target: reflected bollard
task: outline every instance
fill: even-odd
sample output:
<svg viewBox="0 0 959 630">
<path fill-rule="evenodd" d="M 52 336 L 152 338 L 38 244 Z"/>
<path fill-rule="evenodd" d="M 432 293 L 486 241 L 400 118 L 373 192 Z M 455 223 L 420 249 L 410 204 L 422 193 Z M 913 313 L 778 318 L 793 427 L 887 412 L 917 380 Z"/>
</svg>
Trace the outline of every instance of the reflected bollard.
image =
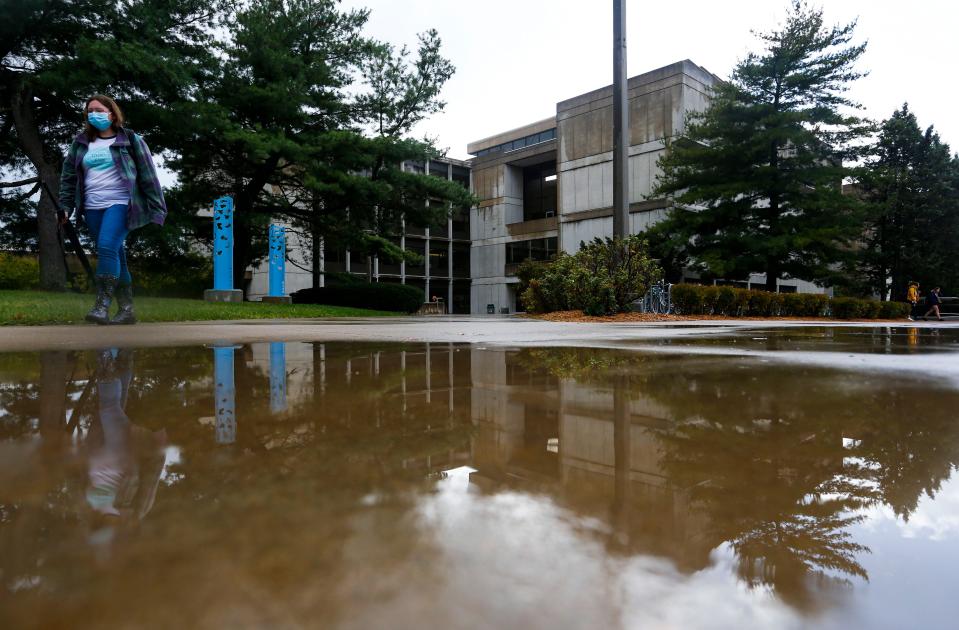
<svg viewBox="0 0 959 630">
<path fill-rule="evenodd" d="M 285 294 L 285 266 L 286 248 L 285 227 L 280 225 L 270 225 L 269 232 L 269 294 L 263 298 L 263 302 L 284 303 L 291 303 L 291 297 Z"/>
<path fill-rule="evenodd" d="M 234 247 L 233 230 L 234 207 L 232 197 L 225 196 L 214 200 L 213 205 L 213 242 L 214 288 L 204 291 L 204 299 L 208 301 L 231 302 L 243 302 L 243 291 L 233 287 L 233 251 Z"/>
<path fill-rule="evenodd" d="M 287 390 L 285 342 L 270 342 L 270 406 L 271 412 L 276 413 L 287 410 Z"/>
<path fill-rule="evenodd" d="M 224 445 L 235 443 L 236 438 L 236 408 L 235 401 L 236 395 L 234 375 L 234 346 L 214 347 L 215 409 L 215 440 L 217 444 Z"/>
</svg>

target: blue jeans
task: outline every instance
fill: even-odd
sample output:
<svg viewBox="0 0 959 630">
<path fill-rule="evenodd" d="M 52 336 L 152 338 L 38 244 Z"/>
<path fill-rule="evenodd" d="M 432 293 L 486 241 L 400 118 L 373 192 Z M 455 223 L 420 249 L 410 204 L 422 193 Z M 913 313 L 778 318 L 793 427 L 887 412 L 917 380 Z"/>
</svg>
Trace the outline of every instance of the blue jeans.
<svg viewBox="0 0 959 630">
<path fill-rule="evenodd" d="M 118 277 L 120 284 L 131 284 L 132 280 L 127 264 L 124 247 L 124 241 L 129 231 L 127 227 L 127 204 L 117 204 L 104 209 L 85 209 L 85 219 L 91 233 L 97 244 L 97 275 L 110 275 Z"/>
</svg>

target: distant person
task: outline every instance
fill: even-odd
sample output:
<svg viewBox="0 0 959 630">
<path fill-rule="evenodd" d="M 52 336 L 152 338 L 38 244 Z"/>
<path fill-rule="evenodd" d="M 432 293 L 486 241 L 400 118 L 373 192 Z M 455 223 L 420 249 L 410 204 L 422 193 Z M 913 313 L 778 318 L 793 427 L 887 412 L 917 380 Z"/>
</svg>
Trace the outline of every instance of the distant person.
<svg viewBox="0 0 959 630">
<path fill-rule="evenodd" d="M 74 139 L 62 167 L 59 196 L 60 205 L 66 214 L 59 219 L 64 224 L 75 210 L 83 217 L 97 245 L 96 297 L 94 306 L 84 319 L 99 324 L 135 324 L 136 320 L 133 308 L 132 279 L 127 264 L 124 242 L 129 232 L 150 223 L 163 224 L 167 212 L 161 188 L 149 149 L 142 137 L 125 128 L 123 114 L 114 100 L 106 95 L 93 95 L 84 105 L 84 129 Z M 110 307 L 115 295 L 119 309 L 111 320 Z"/>
<path fill-rule="evenodd" d="M 930 314 L 934 313 L 938 321 L 942 321 L 940 310 L 941 299 L 940 298 L 940 287 L 934 287 L 926 297 L 926 305 L 928 309 L 921 319 L 926 320 Z"/>
<path fill-rule="evenodd" d="M 907 301 L 911 306 L 908 319 L 911 321 L 918 317 L 918 305 L 920 294 L 919 288 L 920 286 L 918 282 L 910 282 L 907 292 Z"/>
</svg>

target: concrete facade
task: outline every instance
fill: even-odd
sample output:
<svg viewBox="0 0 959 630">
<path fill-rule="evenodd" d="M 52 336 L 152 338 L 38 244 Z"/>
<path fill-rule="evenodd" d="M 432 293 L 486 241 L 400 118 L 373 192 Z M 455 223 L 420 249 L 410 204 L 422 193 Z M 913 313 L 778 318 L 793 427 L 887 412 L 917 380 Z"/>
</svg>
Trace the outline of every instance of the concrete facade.
<svg viewBox="0 0 959 630">
<path fill-rule="evenodd" d="M 446 306 L 447 313 L 469 313 L 469 291 L 470 275 L 469 256 L 470 232 L 467 212 L 460 215 L 454 212 L 442 224 L 422 227 L 406 225 L 397 243 L 402 249 L 415 251 L 425 258 L 422 265 L 412 266 L 405 263 L 388 264 L 375 258 L 368 262 L 365 257 L 353 256 L 349 250 L 334 252 L 321 243 L 319 250 L 320 286 L 325 286 L 325 274 L 344 272 L 364 276 L 370 273 L 374 282 L 388 282 L 414 285 L 423 290 L 424 302 L 430 301 L 433 296 L 439 297 Z M 312 286 L 312 241 L 310 237 L 297 231 L 293 226 L 287 224 L 287 263 L 285 273 L 285 286 L 288 294 Z M 461 183 L 465 187 L 469 187 L 469 166 L 467 162 L 448 158 L 428 160 L 424 163 L 406 162 L 402 167 L 407 171 L 427 174 Z M 269 260 L 264 260 L 246 270 L 246 299 L 253 301 L 261 300 L 269 293 Z"/>
<path fill-rule="evenodd" d="M 472 161 L 473 192 L 481 201 L 471 214 L 472 256 L 471 312 L 475 313 L 516 311 L 516 278 L 506 252 L 520 242 L 535 239 L 556 239 L 559 251 L 576 252 L 583 241 L 612 236 L 613 174 L 612 137 L 612 85 L 556 103 L 557 116 L 471 143 L 467 151 L 476 156 Z M 666 149 L 666 142 L 682 135 L 687 114 L 707 108 L 710 88 L 722 79 L 688 60 L 684 60 L 628 79 L 628 99 L 630 123 L 629 175 L 630 233 L 640 233 L 665 217 L 671 202 L 651 195 L 659 172 L 657 161 Z M 557 198 L 555 215 L 531 220 L 524 213 L 524 169 L 550 161 L 555 164 Z M 510 142 L 553 127 L 555 139 L 514 148 Z M 822 292 L 818 285 L 791 279 L 781 284 L 783 291 Z M 754 274 L 744 286 L 766 283 L 764 275 Z"/>
<path fill-rule="evenodd" d="M 612 89 L 610 85 L 557 103 L 555 116 L 469 143 L 466 151 L 475 157 L 465 162 L 445 158 L 421 164 L 405 164 L 408 170 L 455 179 L 455 171 L 478 199 L 477 205 L 455 223 L 452 217 L 445 226 L 406 229 L 398 245 L 425 255 L 425 266 L 413 269 L 403 265 L 387 266 L 373 260 L 373 281 L 412 284 L 423 288 L 424 302 L 437 295 L 445 300 L 453 313 L 491 314 L 512 313 L 517 311 L 516 270 L 522 259 L 546 260 L 558 251 L 576 252 L 583 241 L 612 236 L 613 210 Z M 630 120 L 629 177 L 629 232 L 641 233 L 666 216 L 671 201 L 652 195 L 659 172 L 657 164 L 669 141 L 682 135 L 687 114 L 707 108 L 710 89 L 721 79 L 687 59 L 628 79 L 627 94 Z M 311 248 L 308 240 L 289 230 L 287 292 L 311 286 Z M 352 260 L 349 251 L 332 258 L 321 248 L 321 270 L 367 274 L 367 261 Z M 248 271 L 247 299 L 259 299 L 268 292 L 267 262 Z M 778 284 L 783 292 L 823 292 L 822 287 L 804 281 L 790 280 Z M 755 274 L 737 286 L 765 285 L 765 275 Z"/>
</svg>

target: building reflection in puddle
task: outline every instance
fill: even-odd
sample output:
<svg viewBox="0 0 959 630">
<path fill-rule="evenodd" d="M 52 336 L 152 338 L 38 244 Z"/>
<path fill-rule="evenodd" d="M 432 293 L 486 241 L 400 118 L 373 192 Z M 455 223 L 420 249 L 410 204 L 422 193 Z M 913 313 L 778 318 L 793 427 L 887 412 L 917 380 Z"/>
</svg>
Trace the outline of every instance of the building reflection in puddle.
<svg viewBox="0 0 959 630">
<path fill-rule="evenodd" d="M 569 605 L 602 626 L 627 623 L 643 606 L 611 596 L 636 569 L 692 585 L 723 568 L 729 580 L 775 596 L 793 619 L 825 614 L 867 580 L 870 551 L 856 536 L 870 508 L 880 505 L 907 520 L 923 496 L 935 498 L 959 461 L 959 430 L 948 413 L 959 401 L 957 392 L 927 383 L 824 369 L 802 369 L 724 358 L 662 356 L 589 349 L 480 349 L 444 344 L 408 345 L 272 343 L 208 348 L 154 349 L 128 352 L 1 355 L 0 562 L 13 622 L 38 614 L 50 625 L 101 606 L 99 622 L 107 623 L 125 596 L 155 613 L 163 594 L 214 626 L 229 620 L 206 608 L 211 600 L 251 613 L 252 623 L 319 622 L 345 626 L 410 621 L 437 611 L 438 599 L 500 623 L 515 623 L 519 602 L 551 603 L 557 613 L 524 620 L 531 627 L 562 626 Z M 242 584 L 249 602 L 215 578 L 224 574 Z M 34 607 L 47 596 L 59 598 L 57 610 Z M 101 569 L 105 545 L 110 548 L 111 571 Z M 139 573 L 146 561 L 159 585 Z M 498 604 L 483 603 L 500 588 Z"/>
</svg>

